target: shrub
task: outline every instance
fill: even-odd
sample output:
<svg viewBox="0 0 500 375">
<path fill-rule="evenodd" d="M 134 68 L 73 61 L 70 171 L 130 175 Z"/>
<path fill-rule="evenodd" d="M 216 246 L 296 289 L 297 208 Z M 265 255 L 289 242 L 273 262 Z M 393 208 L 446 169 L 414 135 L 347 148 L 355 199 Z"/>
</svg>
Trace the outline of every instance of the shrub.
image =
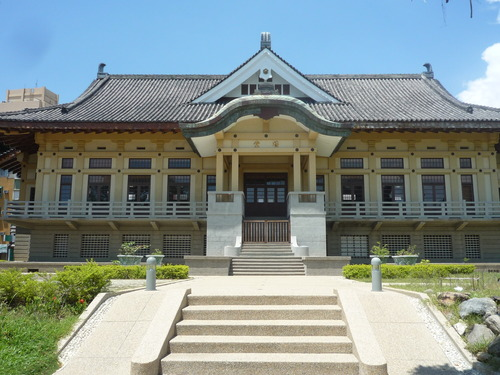
<svg viewBox="0 0 500 375">
<path fill-rule="evenodd" d="M 189 267 L 185 265 L 173 265 L 169 264 L 163 266 L 157 267 L 157 277 L 160 279 L 184 279 L 188 278 Z"/>
<path fill-rule="evenodd" d="M 450 265 L 444 264 L 419 264 L 411 266 L 403 265 L 404 266 L 382 264 L 381 266 L 382 278 L 390 279 L 403 278 L 424 278 L 445 277 L 451 274 L 468 274 L 473 273 L 475 269 L 475 265 L 454 264 Z M 364 279 L 371 278 L 371 265 L 348 265 L 343 267 L 343 275 L 348 279 Z"/>
</svg>

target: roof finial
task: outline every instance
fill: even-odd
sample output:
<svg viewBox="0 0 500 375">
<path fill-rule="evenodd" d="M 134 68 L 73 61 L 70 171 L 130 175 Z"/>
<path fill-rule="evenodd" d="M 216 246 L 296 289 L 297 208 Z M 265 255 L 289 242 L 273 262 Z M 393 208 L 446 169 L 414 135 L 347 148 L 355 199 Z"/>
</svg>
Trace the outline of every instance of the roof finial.
<svg viewBox="0 0 500 375">
<path fill-rule="evenodd" d="M 432 67 L 433 66 L 429 63 L 426 63 L 422 65 L 427 69 L 427 71 L 422 73 L 424 76 L 431 79 L 434 78 L 434 73 Z"/>
<path fill-rule="evenodd" d="M 109 74 L 104 72 L 104 67 L 107 65 L 104 63 L 100 63 L 98 67 L 97 79 L 98 78 L 103 78 L 107 76 Z"/>
<path fill-rule="evenodd" d="M 271 36 L 270 32 L 262 32 L 261 35 L 261 50 L 265 48 L 271 49 Z"/>
</svg>

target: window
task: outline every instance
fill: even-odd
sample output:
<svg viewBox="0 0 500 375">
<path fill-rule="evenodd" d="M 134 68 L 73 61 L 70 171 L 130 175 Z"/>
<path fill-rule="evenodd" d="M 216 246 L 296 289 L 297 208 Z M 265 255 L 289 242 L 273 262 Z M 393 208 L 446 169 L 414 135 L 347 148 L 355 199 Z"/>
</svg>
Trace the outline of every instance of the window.
<svg viewBox="0 0 500 375">
<path fill-rule="evenodd" d="M 190 175 L 174 175 L 172 176 L 168 176 L 168 201 L 190 201 Z"/>
<path fill-rule="evenodd" d="M 153 251 L 150 249 L 151 243 L 151 236 L 148 234 L 123 234 L 122 237 L 122 243 L 130 242 L 134 242 L 136 246 L 137 245 L 143 245 L 148 247 L 143 249 L 137 251 L 135 255 L 146 255 L 151 253 Z"/>
<path fill-rule="evenodd" d="M 480 236 L 478 235 L 465 235 L 465 253 L 466 251 L 465 257 L 471 259 L 480 259 L 481 257 L 480 244 Z"/>
<path fill-rule="evenodd" d="M 207 195 L 206 199 L 208 202 L 208 192 L 215 191 L 216 191 L 216 176 L 214 175 L 207 175 L 206 178 L 206 189 Z"/>
<path fill-rule="evenodd" d="M 352 176 L 346 175 L 341 176 L 341 181 L 342 201 L 356 201 L 360 202 L 364 201 L 364 175 L 356 175 Z"/>
<path fill-rule="evenodd" d="M 473 182 L 472 175 L 460 175 L 461 179 L 462 197 L 463 200 L 469 202 L 474 202 L 474 195 Z"/>
<path fill-rule="evenodd" d="M 446 259 L 453 259 L 452 244 L 451 235 L 424 235 L 424 258 L 427 259 L 437 258 Z"/>
<path fill-rule="evenodd" d="M 283 95 L 290 95 L 290 85 L 288 84 L 275 84 L 275 90 L 278 94 Z"/>
<path fill-rule="evenodd" d="M 72 175 L 61 175 L 60 184 L 60 188 L 59 201 L 67 201 L 71 200 L 72 182 Z"/>
<path fill-rule="evenodd" d="M 341 166 L 341 168 L 363 168 L 363 159 L 361 158 L 341 158 L 340 162 Z"/>
<path fill-rule="evenodd" d="M 93 258 L 109 258 L 109 234 L 82 234 L 81 241 L 80 257 L 88 259 Z"/>
<path fill-rule="evenodd" d="M 323 175 L 317 175 L 316 178 L 316 191 L 320 192 L 324 192 L 325 190 L 325 176 Z"/>
<path fill-rule="evenodd" d="M 191 168 L 191 159 L 187 158 L 169 158 L 168 161 L 168 168 L 171 169 L 182 169 Z"/>
<path fill-rule="evenodd" d="M 421 168 L 444 168 L 444 162 L 443 158 L 422 158 L 421 161 Z"/>
<path fill-rule="evenodd" d="M 88 175 L 88 193 L 87 200 L 91 202 L 108 202 L 110 199 L 110 185 L 111 175 Z"/>
<path fill-rule="evenodd" d="M 73 168 L 73 158 L 62 158 L 61 167 L 63 169 L 69 169 Z"/>
<path fill-rule="evenodd" d="M 186 255 L 191 255 L 191 235 L 169 234 L 165 234 L 163 240 L 163 252 L 167 258 L 182 258 Z"/>
<path fill-rule="evenodd" d="M 68 256 L 69 238 L 69 234 L 54 234 L 53 247 L 53 257 L 56 258 L 65 258 Z"/>
<path fill-rule="evenodd" d="M 108 169 L 112 168 L 112 159 L 110 158 L 90 158 L 89 163 L 89 168 L 94 169 Z"/>
<path fill-rule="evenodd" d="M 404 167 L 403 158 L 381 158 L 381 168 L 396 168 L 400 169 Z"/>
<path fill-rule="evenodd" d="M 147 175 L 129 175 L 128 178 L 128 184 L 127 201 L 132 202 L 150 202 L 150 182 L 151 176 Z"/>
<path fill-rule="evenodd" d="M 394 255 L 399 251 L 403 249 L 407 249 L 410 244 L 411 244 L 410 239 L 410 235 L 382 235 L 381 238 L 381 243 L 383 244 L 387 244 L 387 246 L 389 250 L 391 255 Z"/>
<path fill-rule="evenodd" d="M 460 158 L 460 168 L 467 169 L 473 168 L 472 167 L 472 159 L 470 158 Z"/>
<path fill-rule="evenodd" d="M 367 235 L 342 235 L 341 238 L 341 256 L 350 256 L 354 258 L 364 258 L 369 256 L 368 237 Z"/>
<path fill-rule="evenodd" d="M 404 175 L 381 175 L 382 189 L 382 200 L 385 202 L 401 202 L 405 201 Z"/>
<path fill-rule="evenodd" d="M 423 202 L 442 202 L 446 201 L 445 180 L 443 175 L 423 175 L 422 178 Z"/>
<path fill-rule="evenodd" d="M 132 169 L 150 169 L 151 167 L 151 159 L 149 158 L 133 158 L 129 159 L 129 168 Z"/>
</svg>

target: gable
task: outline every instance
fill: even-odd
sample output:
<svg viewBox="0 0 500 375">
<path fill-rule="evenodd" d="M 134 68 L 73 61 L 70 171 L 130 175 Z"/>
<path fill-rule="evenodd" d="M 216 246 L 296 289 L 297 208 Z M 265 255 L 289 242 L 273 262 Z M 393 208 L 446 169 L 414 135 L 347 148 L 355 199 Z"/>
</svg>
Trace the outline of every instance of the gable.
<svg viewBox="0 0 500 375">
<path fill-rule="evenodd" d="M 296 98 L 307 99 L 317 102 L 323 102 L 336 103 L 339 101 L 312 82 L 293 68 L 268 48 L 264 48 L 243 65 L 218 84 L 194 100 L 193 103 L 212 103 L 222 98 L 234 98 L 249 95 L 254 93 L 251 89 L 278 89 L 278 93 L 284 95 L 288 95 Z M 248 91 L 242 90 L 242 85 L 246 85 Z"/>
</svg>

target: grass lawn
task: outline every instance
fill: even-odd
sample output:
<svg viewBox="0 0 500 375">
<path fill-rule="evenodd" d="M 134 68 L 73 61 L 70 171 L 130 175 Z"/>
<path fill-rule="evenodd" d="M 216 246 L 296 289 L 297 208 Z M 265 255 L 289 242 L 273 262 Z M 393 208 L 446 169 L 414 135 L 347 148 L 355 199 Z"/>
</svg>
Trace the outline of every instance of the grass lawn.
<svg viewBox="0 0 500 375">
<path fill-rule="evenodd" d="M 0 375 L 50 375 L 59 368 L 57 356 L 57 344 L 60 339 L 71 331 L 73 325 L 79 317 L 74 314 L 63 318 L 59 318 L 43 313 L 31 313 L 24 308 L 9 310 L 0 305 Z"/>
</svg>

